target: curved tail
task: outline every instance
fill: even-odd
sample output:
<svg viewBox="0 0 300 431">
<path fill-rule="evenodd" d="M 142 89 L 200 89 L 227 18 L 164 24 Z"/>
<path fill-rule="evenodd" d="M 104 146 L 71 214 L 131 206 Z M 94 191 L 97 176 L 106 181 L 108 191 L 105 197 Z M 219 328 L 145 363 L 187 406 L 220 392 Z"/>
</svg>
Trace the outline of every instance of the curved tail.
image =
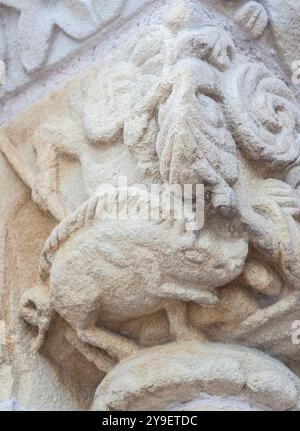
<svg viewBox="0 0 300 431">
<path fill-rule="evenodd" d="M 44 285 L 38 285 L 24 293 L 20 301 L 19 312 L 20 315 L 28 324 L 33 325 L 38 327 L 38 335 L 36 338 L 32 347 L 34 351 L 38 351 L 42 346 L 45 340 L 47 332 L 54 314 L 54 311 L 50 304 L 49 296 L 47 290 Z"/>
</svg>

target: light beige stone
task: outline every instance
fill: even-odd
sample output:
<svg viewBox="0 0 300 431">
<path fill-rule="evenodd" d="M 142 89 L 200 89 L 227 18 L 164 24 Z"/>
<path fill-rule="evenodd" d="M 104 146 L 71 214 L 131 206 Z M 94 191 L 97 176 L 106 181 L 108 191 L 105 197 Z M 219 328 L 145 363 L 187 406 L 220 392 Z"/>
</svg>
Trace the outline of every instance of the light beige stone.
<svg viewBox="0 0 300 431">
<path fill-rule="evenodd" d="M 235 16 L 235 20 L 244 30 L 249 32 L 254 38 L 260 37 L 264 32 L 268 24 L 268 16 L 266 11 L 263 6 L 259 3 L 255 1 L 249 1 L 239 10 Z"/>
<path fill-rule="evenodd" d="M 284 6 L 276 2 L 231 2 L 226 10 L 223 0 L 180 1 L 160 5 L 156 17 L 133 31 L 98 61 L 58 89 L 47 95 L 0 129 L 1 170 L 0 239 L 0 409 L 31 410 L 240 410 L 298 410 L 300 406 L 299 347 L 295 342 L 294 322 L 300 320 L 300 195 L 300 120 L 297 94 L 284 71 L 288 57 L 281 49 L 300 37 L 294 24 L 289 34 L 287 23 L 294 1 Z M 28 72 L 42 67 L 55 23 L 73 37 L 89 37 L 101 25 L 90 11 L 88 1 L 68 15 L 59 15 L 54 7 L 48 18 L 40 50 L 24 58 L 32 39 L 19 43 L 20 57 Z M 134 15 L 142 8 L 135 0 L 114 2 L 104 11 L 102 1 L 95 2 L 95 13 L 102 11 L 104 22 L 119 14 Z M 184 217 L 176 219 L 176 211 L 186 185 L 203 186 L 202 207 L 198 206 L 199 189 L 191 191 Z M 165 194 L 177 187 L 169 216 L 162 217 L 158 190 L 152 184 L 160 185 Z M 25 0 L 20 19 L 24 26 L 33 12 Z M 282 64 L 268 53 L 277 45 Z M 79 10 L 87 26 L 77 25 L 75 17 Z M 236 23 L 249 30 L 251 37 L 248 42 Z M 285 38 L 279 43 L 278 29 L 287 31 Z M 117 206 L 123 217 L 111 217 Z M 16 9 L 15 1 L 0 2 Z M 259 49 L 267 55 L 257 62 Z M 284 11 L 279 21 L 278 10 Z"/>
</svg>

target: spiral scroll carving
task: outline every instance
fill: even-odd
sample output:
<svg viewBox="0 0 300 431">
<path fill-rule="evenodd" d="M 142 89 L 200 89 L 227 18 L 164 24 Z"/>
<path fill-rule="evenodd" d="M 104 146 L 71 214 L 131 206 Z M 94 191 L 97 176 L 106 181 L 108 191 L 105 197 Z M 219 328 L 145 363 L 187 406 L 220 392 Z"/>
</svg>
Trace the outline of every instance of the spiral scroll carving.
<svg viewBox="0 0 300 431">
<path fill-rule="evenodd" d="M 267 163 L 270 168 L 287 166 L 295 161 L 299 154 L 299 113 L 293 95 L 285 83 L 273 76 L 263 65 L 248 63 L 231 71 L 227 78 L 225 86 L 225 112 L 232 132 L 238 145 L 245 155 L 252 160 Z"/>
</svg>

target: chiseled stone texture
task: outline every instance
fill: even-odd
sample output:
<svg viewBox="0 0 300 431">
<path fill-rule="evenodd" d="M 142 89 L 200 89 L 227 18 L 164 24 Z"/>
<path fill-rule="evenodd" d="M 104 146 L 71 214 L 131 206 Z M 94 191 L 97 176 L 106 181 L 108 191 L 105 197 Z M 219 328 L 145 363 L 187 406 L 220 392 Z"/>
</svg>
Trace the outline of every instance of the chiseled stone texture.
<svg viewBox="0 0 300 431">
<path fill-rule="evenodd" d="M 97 59 L 114 44 L 118 43 L 145 20 L 145 14 L 141 14 L 142 10 L 147 10 L 147 21 L 153 14 L 155 0 L 53 0 L 49 1 L 39 0 L 0 0 L 0 20 L 1 24 L 0 37 L 0 77 L 1 81 L 0 98 L 2 102 L 1 123 L 13 117 L 18 110 L 18 112 L 51 89 L 60 84 Z"/>
<path fill-rule="evenodd" d="M 2 85 L 3 121 L 12 118 L 0 128 L 0 410 L 129 410 L 140 409 L 183 410 L 300 410 L 300 351 L 295 330 L 300 314 L 300 129 L 299 92 L 291 62 L 300 45 L 299 2 L 203 0 L 142 1 L 57 1 L 1 0 L 2 36 L 0 46 L 0 58 L 6 65 L 6 84 Z M 203 211 L 196 203 L 196 193 L 182 220 L 174 217 L 185 184 L 204 186 Z M 159 191 L 150 185 L 160 185 L 164 194 L 174 185 L 178 186 L 169 217 L 158 219 L 135 214 L 160 214 Z M 115 207 L 130 213 L 126 219 L 108 217 Z M 85 58 L 81 65 L 88 65 L 81 73 L 75 64 L 81 55 Z M 70 80 L 60 87 L 59 69 Z M 30 105 L 22 114 L 16 115 L 26 104 Z"/>
</svg>

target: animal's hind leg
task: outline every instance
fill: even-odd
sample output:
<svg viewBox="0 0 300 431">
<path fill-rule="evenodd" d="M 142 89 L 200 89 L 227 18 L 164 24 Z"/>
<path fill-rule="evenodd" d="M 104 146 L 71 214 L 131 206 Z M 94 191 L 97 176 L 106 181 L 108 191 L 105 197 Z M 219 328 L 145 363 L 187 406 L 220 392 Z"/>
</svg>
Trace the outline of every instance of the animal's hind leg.
<svg viewBox="0 0 300 431">
<path fill-rule="evenodd" d="M 83 355 L 88 361 L 92 363 L 100 370 L 105 373 L 109 372 L 116 364 L 114 360 L 104 353 L 97 348 L 86 343 L 79 339 L 73 328 L 69 327 L 65 332 L 65 336 L 69 343 Z"/>
<path fill-rule="evenodd" d="M 137 344 L 123 336 L 101 327 L 97 327 L 94 325 L 86 327 L 77 327 L 76 332 L 80 340 L 105 351 L 113 358 L 116 358 L 117 360 L 121 360 L 132 354 L 138 350 Z"/>
</svg>

